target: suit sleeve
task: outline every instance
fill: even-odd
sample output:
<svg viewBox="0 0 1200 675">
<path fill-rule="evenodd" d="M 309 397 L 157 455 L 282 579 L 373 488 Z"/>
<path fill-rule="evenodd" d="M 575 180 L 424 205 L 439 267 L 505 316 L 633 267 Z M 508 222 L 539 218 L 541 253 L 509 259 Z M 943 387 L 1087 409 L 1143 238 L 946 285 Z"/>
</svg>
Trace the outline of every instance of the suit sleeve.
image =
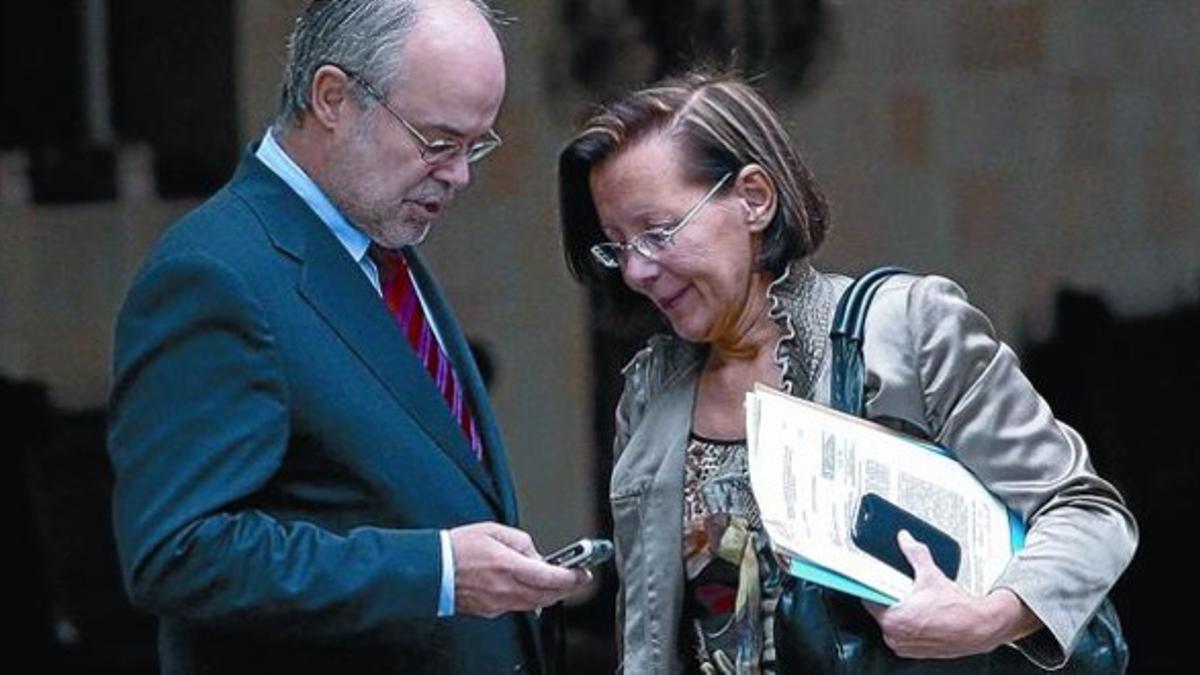
<svg viewBox="0 0 1200 675">
<path fill-rule="evenodd" d="M 1029 527 L 1025 547 L 1017 553 L 995 585 L 1012 590 L 1047 627 L 1016 645 L 1042 667 L 1059 667 L 1065 662 L 1082 630 L 1130 560 L 1137 544 L 1137 525 L 1117 490 L 1093 471 L 1086 444 L 1077 432 L 1055 418 L 1049 407 L 1020 370 L 1017 357 L 1009 347 L 997 339 L 987 317 L 968 302 L 962 288 L 945 278 L 925 277 L 910 283 L 906 294 L 893 285 L 891 302 L 881 304 L 880 325 L 907 325 L 909 330 L 868 335 L 865 345 L 892 343 L 901 358 L 891 359 L 895 371 L 881 375 L 880 393 L 891 387 L 919 387 L 916 417 L 938 443 L 948 448 L 1006 504 L 1020 513 Z"/>
<path fill-rule="evenodd" d="M 154 613 L 187 622 L 242 632 L 333 642 L 383 639 L 407 620 L 436 616 L 441 570 L 438 532 L 361 527 L 338 533 L 301 520 L 283 521 L 247 505 L 281 468 L 289 441 L 288 391 L 268 324 L 244 281 L 215 259 L 194 253 L 165 259 L 151 266 L 138 277 L 118 318 L 108 444 L 115 475 L 113 519 L 125 585 L 134 603 Z"/>
</svg>

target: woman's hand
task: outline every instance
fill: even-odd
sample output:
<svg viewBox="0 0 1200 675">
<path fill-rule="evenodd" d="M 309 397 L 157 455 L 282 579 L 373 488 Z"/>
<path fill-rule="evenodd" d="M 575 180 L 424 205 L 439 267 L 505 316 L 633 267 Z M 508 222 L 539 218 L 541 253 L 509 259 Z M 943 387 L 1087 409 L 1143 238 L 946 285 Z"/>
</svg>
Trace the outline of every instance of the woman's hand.
<svg viewBox="0 0 1200 675">
<path fill-rule="evenodd" d="M 1013 592 L 1000 588 L 981 598 L 970 595 L 943 574 L 933 561 L 928 548 L 903 531 L 898 534 L 899 546 L 915 571 L 915 581 L 912 593 L 898 604 L 888 607 L 868 602 L 863 603 L 880 625 L 885 643 L 898 655 L 909 658 L 952 658 L 987 652 L 1034 632 L 1042 627 L 1041 623 Z"/>
</svg>

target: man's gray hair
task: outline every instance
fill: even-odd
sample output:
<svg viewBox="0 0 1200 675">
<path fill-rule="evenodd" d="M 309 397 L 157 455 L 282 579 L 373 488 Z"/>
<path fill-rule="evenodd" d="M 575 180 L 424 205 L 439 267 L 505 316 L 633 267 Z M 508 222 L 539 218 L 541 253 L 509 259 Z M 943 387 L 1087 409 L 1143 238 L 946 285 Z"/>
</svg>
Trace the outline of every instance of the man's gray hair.
<svg viewBox="0 0 1200 675">
<path fill-rule="evenodd" d="M 288 58 L 284 73 L 280 105 L 274 124 L 277 131 L 284 131 L 297 126 L 304 112 L 309 109 L 313 77 L 317 69 L 326 64 L 335 64 L 358 74 L 386 97 L 400 74 L 397 60 L 406 39 L 427 0 L 314 0 L 297 20 L 288 43 Z M 493 26 L 502 22 L 500 16 L 483 0 L 465 0 L 476 7 Z M 352 95 L 360 105 L 367 106 L 373 103 L 360 87 L 352 87 Z"/>
</svg>

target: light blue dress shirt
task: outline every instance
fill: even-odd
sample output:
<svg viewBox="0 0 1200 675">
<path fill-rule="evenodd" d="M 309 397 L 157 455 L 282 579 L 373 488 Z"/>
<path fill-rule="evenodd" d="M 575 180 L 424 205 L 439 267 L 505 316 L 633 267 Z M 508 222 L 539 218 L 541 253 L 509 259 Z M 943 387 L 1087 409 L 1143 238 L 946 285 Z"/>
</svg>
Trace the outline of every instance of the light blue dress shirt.
<svg viewBox="0 0 1200 675">
<path fill-rule="evenodd" d="M 378 271 L 368 252 L 371 241 L 367 235 L 352 225 L 301 167 L 294 162 L 276 141 L 272 132 L 268 130 L 256 151 L 256 157 L 293 189 L 331 231 L 361 269 L 378 293 L 382 294 Z M 437 616 L 442 617 L 454 615 L 454 566 L 452 552 L 447 530 L 442 530 L 439 534 L 443 564 L 441 578 L 441 586 Z M 420 289 L 414 281 L 413 286 L 417 291 L 428 321 L 440 346 L 444 346 L 436 324 L 429 313 Z"/>
</svg>

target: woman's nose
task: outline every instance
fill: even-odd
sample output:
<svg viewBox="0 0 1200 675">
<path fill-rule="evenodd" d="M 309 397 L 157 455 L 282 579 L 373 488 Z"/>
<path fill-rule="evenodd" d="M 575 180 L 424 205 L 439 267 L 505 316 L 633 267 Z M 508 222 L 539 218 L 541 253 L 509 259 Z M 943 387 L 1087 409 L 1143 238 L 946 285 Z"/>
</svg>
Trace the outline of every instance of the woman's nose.
<svg viewBox="0 0 1200 675">
<path fill-rule="evenodd" d="M 645 291 L 651 281 L 658 276 L 660 269 L 659 263 L 643 255 L 635 250 L 629 250 L 624 253 L 621 262 L 621 269 L 624 280 L 627 286 L 636 291 Z"/>
</svg>

